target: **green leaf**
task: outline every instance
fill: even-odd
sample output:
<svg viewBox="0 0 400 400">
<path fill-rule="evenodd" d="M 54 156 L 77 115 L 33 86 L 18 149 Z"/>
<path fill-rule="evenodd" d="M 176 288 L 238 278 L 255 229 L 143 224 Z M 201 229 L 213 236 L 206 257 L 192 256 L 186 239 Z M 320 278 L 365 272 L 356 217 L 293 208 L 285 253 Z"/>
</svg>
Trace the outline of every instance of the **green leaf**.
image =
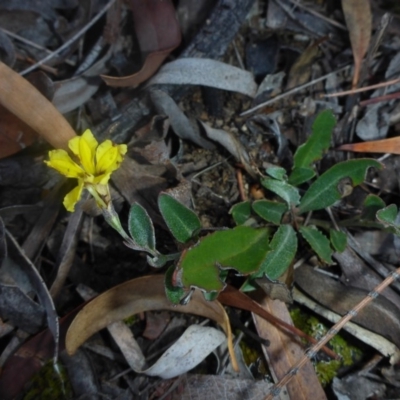
<svg viewBox="0 0 400 400">
<path fill-rule="evenodd" d="M 381 209 L 386 207 L 386 205 L 384 201 L 378 196 L 377 195 L 369 194 L 365 199 L 363 203 L 364 208 L 361 215 L 361 219 L 375 221 L 377 211 Z"/>
<path fill-rule="evenodd" d="M 266 173 L 273 178 L 277 179 L 278 180 L 287 180 L 286 170 L 285 169 L 281 167 L 273 166 L 274 167 L 269 167 L 266 169 Z"/>
<path fill-rule="evenodd" d="M 138 203 L 134 203 L 130 209 L 128 221 L 128 226 L 129 232 L 131 236 L 138 246 L 144 249 L 148 249 L 154 252 L 155 250 L 155 238 L 154 227 L 152 222 L 146 210 Z"/>
<path fill-rule="evenodd" d="M 276 224 L 274 225 L 279 225 L 283 215 L 288 209 L 287 205 L 283 203 L 275 202 L 267 200 L 256 200 L 252 205 L 253 209 L 259 216 L 267 221 Z"/>
<path fill-rule="evenodd" d="M 313 178 L 316 174 L 314 170 L 312 168 L 300 167 L 296 167 L 298 168 L 294 168 L 289 178 L 288 182 L 293 185 L 297 186 L 308 181 Z"/>
<path fill-rule="evenodd" d="M 184 297 L 187 292 L 182 288 L 178 286 L 176 286 L 175 277 L 175 272 L 176 268 L 175 265 L 171 265 L 167 270 L 165 274 L 165 292 L 168 299 L 174 304 L 179 304 L 180 300 Z"/>
<path fill-rule="evenodd" d="M 343 252 L 346 248 L 347 244 L 347 236 L 344 232 L 335 230 L 334 229 L 330 229 L 330 240 L 335 250 L 339 252 Z"/>
<path fill-rule="evenodd" d="M 274 235 L 269 247 L 273 250 L 268 253 L 259 270 L 262 275 L 266 274 L 268 278 L 273 280 L 277 279 L 287 270 L 296 254 L 297 248 L 297 235 L 291 225 L 284 224 L 280 226 Z"/>
<path fill-rule="evenodd" d="M 398 213 L 397 207 L 394 203 L 378 211 L 376 215 L 377 218 L 380 222 L 388 224 L 394 224 Z"/>
<path fill-rule="evenodd" d="M 314 226 L 310 226 L 306 227 L 302 226 L 299 230 L 303 237 L 308 243 L 322 261 L 328 264 L 332 264 L 333 262 L 331 258 L 333 252 L 330 246 L 330 242 L 326 236 Z"/>
<path fill-rule="evenodd" d="M 380 210 L 376 213 L 376 217 L 379 222 L 382 223 L 385 227 L 389 228 L 389 231 L 398 236 L 400 236 L 400 225 L 396 223 L 396 219 L 398 214 L 398 210 L 396 205 L 392 204 Z"/>
<path fill-rule="evenodd" d="M 372 159 L 357 159 L 355 160 L 350 160 L 338 163 L 332 167 L 318 178 L 310 187 L 302 198 L 299 208 L 299 212 L 302 213 L 313 210 L 323 209 L 332 205 L 343 197 L 348 194 L 346 185 L 351 182 L 353 187 L 361 184 L 364 180 L 367 171 L 369 167 L 382 168 L 382 164 Z"/>
<path fill-rule="evenodd" d="M 243 201 L 245 202 L 238 203 L 233 206 L 230 211 L 234 220 L 237 225 L 242 225 L 250 218 L 251 214 L 251 205 L 250 201 Z"/>
<path fill-rule="evenodd" d="M 162 215 L 168 227 L 175 238 L 181 243 L 185 243 L 198 233 L 202 227 L 199 219 L 195 213 L 184 205 L 165 193 L 161 193 L 158 198 L 158 204 Z"/>
<path fill-rule="evenodd" d="M 264 228 L 256 229 L 245 226 L 239 226 L 229 230 L 221 231 L 213 233 L 200 240 L 199 243 L 183 253 L 178 266 L 179 272 L 175 275 L 180 277 L 179 286 L 186 288 L 197 287 L 208 292 L 223 290 L 224 284 L 220 278 L 220 272 L 219 268 L 232 268 L 243 274 L 249 274 L 257 270 L 261 264 L 270 248 L 268 244 L 269 230 Z"/>
<path fill-rule="evenodd" d="M 300 201 L 300 196 L 298 192 L 298 189 L 294 187 L 286 182 L 273 179 L 269 178 L 263 178 L 261 183 L 264 187 L 273 192 L 279 196 L 287 203 L 289 207 L 293 205 L 297 205 Z"/>
<path fill-rule="evenodd" d="M 331 110 L 325 110 L 318 114 L 312 126 L 312 133 L 305 143 L 303 145 L 299 146 L 294 156 L 294 168 L 304 167 L 308 167 L 317 160 L 321 159 L 324 154 L 329 148 L 333 129 L 336 124 L 336 120 Z"/>
</svg>

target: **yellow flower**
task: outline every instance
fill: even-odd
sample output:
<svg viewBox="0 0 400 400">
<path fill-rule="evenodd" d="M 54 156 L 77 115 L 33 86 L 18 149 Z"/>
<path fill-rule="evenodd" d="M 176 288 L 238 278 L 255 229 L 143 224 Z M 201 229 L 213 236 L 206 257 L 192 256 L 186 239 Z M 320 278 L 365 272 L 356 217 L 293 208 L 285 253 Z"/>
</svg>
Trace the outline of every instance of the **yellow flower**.
<svg viewBox="0 0 400 400">
<path fill-rule="evenodd" d="M 79 201 L 83 189 L 86 188 L 94 196 L 99 207 L 103 208 L 107 208 L 111 200 L 109 191 L 108 182 L 112 172 L 118 168 L 124 157 L 127 151 L 127 145 L 117 145 L 108 140 L 105 141 L 99 145 L 92 133 L 88 128 L 81 136 L 77 136 L 70 140 L 68 146 L 73 154 L 72 158 L 64 149 L 53 150 L 49 152 L 49 161 L 45 161 L 48 166 L 53 168 L 67 177 L 78 179 L 78 186 L 66 195 L 63 203 L 68 211 L 74 211 L 75 204 Z"/>
</svg>

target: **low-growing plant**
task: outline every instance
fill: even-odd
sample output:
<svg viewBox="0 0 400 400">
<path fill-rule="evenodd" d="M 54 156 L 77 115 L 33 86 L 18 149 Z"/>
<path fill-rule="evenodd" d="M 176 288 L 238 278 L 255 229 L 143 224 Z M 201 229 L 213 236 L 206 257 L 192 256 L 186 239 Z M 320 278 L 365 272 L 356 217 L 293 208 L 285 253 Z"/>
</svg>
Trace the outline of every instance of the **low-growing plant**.
<svg viewBox="0 0 400 400">
<path fill-rule="evenodd" d="M 131 207 L 129 218 L 129 230 L 132 240 L 129 246 L 149 253 L 148 260 L 151 265 L 160 267 L 170 260 L 175 260 L 165 274 L 165 284 L 167 296 L 174 303 L 186 303 L 195 287 L 201 289 L 208 300 L 215 299 L 224 287 L 229 268 L 248 278 L 241 289 L 245 291 L 253 290 L 261 278 L 274 281 L 284 274 L 296 258 L 299 241 L 307 243 L 323 264 L 332 264 L 332 253 L 344 251 L 347 241 L 346 234 L 331 224 L 314 222 L 305 216 L 311 212 L 325 209 L 332 206 L 351 193 L 352 188 L 362 183 L 370 166 L 381 170 L 382 164 L 372 159 L 356 159 L 337 163 L 318 177 L 315 163 L 321 159 L 330 147 L 332 132 L 336 122 L 331 110 L 325 110 L 316 117 L 309 138 L 294 154 L 294 164 L 290 173 L 280 167 L 267 168 L 266 175 L 259 179 L 268 194 L 266 199 L 239 203 L 232 207 L 231 213 L 237 227 L 219 230 L 201 237 L 201 222 L 195 213 L 166 193 L 160 193 L 158 202 L 161 213 L 174 238 L 186 248 L 182 252 L 170 255 L 162 255 L 156 249 L 153 224 L 146 211 L 137 203 Z M 393 205 L 385 208 L 385 203 L 378 196 L 370 195 L 365 201 L 363 213 L 354 224 L 371 220 L 379 227 L 398 233 L 400 229 L 395 223 L 397 208 Z"/>
<path fill-rule="evenodd" d="M 162 216 L 168 228 L 184 250 L 173 254 L 161 254 L 156 247 L 155 230 L 151 219 L 145 209 L 138 202 L 131 206 L 128 222 L 128 235 L 123 228 L 113 207 L 107 183 L 111 174 L 121 164 L 126 148 L 122 145 L 114 146 L 109 140 L 99 145 L 89 130 L 71 141 L 69 146 L 79 162 L 73 161 L 64 150 L 56 150 L 50 153 L 49 165 L 67 176 L 78 178 L 79 186 L 68 194 L 64 202 L 72 210 L 83 189 L 87 189 L 94 197 L 109 224 L 119 232 L 128 247 L 148 253 L 148 261 L 151 266 L 159 268 L 165 266 L 167 262 L 174 261 L 165 274 L 165 286 L 167 295 L 171 302 L 183 304 L 189 300 L 194 288 L 201 288 L 207 301 L 215 299 L 224 288 L 228 270 L 232 269 L 248 278 L 241 289 L 245 291 L 253 290 L 261 280 L 275 281 L 284 274 L 296 258 L 299 241 L 308 244 L 323 264 L 332 264 L 333 251 L 343 251 L 346 246 L 346 234 L 336 227 L 323 221 L 310 219 L 308 213 L 326 209 L 350 194 L 353 188 L 364 181 L 367 170 L 371 167 L 382 169 L 382 164 L 373 159 L 355 159 L 337 163 L 318 177 L 315 165 L 329 149 L 333 130 L 336 122 L 332 112 L 326 109 L 315 118 L 309 139 L 295 151 L 293 167 L 289 172 L 278 166 L 267 168 L 266 175 L 260 176 L 260 182 L 266 192 L 266 199 L 241 202 L 232 207 L 231 214 L 237 226 L 229 229 L 221 229 L 202 236 L 201 223 L 196 213 L 165 192 L 158 196 L 158 205 Z M 378 196 L 370 195 L 365 200 L 363 213 L 356 219 L 344 221 L 347 225 L 369 222 L 400 235 L 400 228 L 396 223 L 397 207 L 393 205 L 387 206 Z"/>
</svg>

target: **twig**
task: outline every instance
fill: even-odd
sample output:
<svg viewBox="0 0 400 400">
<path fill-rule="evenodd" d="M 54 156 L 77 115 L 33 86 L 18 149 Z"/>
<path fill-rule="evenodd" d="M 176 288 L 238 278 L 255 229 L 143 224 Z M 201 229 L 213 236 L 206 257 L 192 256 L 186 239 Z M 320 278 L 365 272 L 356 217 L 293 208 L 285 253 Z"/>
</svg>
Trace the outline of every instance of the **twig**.
<svg viewBox="0 0 400 400">
<path fill-rule="evenodd" d="M 244 189 L 243 179 L 243 175 L 241 169 L 239 168 L 236 169 L 236 174 L 239 192 L 240 194 L 241 201 L 247 201 L 248 199 Z"/>
<path fill-rule="evenodd" d="M 318 12 L 307 7 L 299 2 L 299 0 L 289 0 L 291 3 L 306 11 L 310 14 L 315 16 L 340 29 L 347 31 L 347 27 L 342 24 L 323 15 Z"/>
<path fill-rule="evenodd" d="M 352 65 L 348 65 L 337 70 L 315 79 L 302 85 L 296 87 L 273 98 L 261 103 L 254 107 L 240 114 L 240 118 L 241 117 L 247 116 L 275 102 L 283 99 L 304 89 L 315 84 L 325 80 L 334 75 L 342 72 L 350 68 Z"/>
<path fill-rule="evenodd" d="M 22 42 L 32 47 L 46 52 L 50 54 L 54 53 L 50 50 L 42 46 L 23 37 L 8 30 L 4 28 L 0 28 L 0 31 L 3 31 L 6 35 Z M 75 66 L 76 64 L 75 62 L 69 59 L 65 59 L 64 62 L 72 66 Z"/>
<path fill-rule="evenodd" d="M 367 305 L 374 299 L 377 298 L 380 293 L 393 282 L 400 277 L 400 266 L 396 271 L 392 272 L 387 278 L 378 285 L 362 300 L 351 310 L 346 313 L 327 333 L 316 345 L 312 346 L 310 350 L 308 350 L 303 358 L 297 362 L 278 383 L 271 388 L 269 394 L 264 400 L 270 400 L 279 395 L 282 388 L 289 383 L 292 378 L 296 375 L 299 369 L 303 367 L 308 360 L 314 357 L 321 347 L 334 337 L 343 327 L 347 323 L 363 309 Z"/>
<path fill-rule="evenodd" d="M 351 90 L 334 93 L 324 95 L 323 97 L 327 98 L 332 97 L 337 97 L 347 95 L 351 95 L 353 94 L 371 90 L 375 89 L 392 85 L 396 83 L 400 82 L 400 78 L 396 79 L 369 86 Z"/>
<path fill-rule="evenodd" d="M 367 105 L 375 104 L 379 102 L 388 101 L 396 99 L 400 97 L 400 91 L 396 92 L 381 96 L 368 99 L 360 102 L 360 107 L 369 106 Z"/>
<path fill-rule="evenodd" d="M 56 50 L 30 67 L 19 73 L 23 76 L 32 71 L 49 60 L 51 59 L 73 43 L 75 41 L 81 37 L 84 33 L 92 27 L 115 2 L 117 0 L 110 0 L 104 8 L 86 25 L 71 38 Z"/>
</svg>

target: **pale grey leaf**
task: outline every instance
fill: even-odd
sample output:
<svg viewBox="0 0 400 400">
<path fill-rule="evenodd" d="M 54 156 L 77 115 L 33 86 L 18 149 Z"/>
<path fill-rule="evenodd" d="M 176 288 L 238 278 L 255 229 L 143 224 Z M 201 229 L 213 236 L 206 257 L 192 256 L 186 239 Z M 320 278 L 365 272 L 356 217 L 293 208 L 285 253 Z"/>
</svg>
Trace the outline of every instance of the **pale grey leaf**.
<svg viewBox="0 0 400 400">
<path fill-rule="evenodd" d="M 222 62 L 210 59 L 192 58 L 182 58 L 164 65 L 154 77 L 149 82 L 147 86 L 159 84 L 194 85 L 201 85 L 229 91 L 241 93 L 250 97 L 254 97 L 257 90 L 257 86 L 252 73 Z"/>
</svg>

